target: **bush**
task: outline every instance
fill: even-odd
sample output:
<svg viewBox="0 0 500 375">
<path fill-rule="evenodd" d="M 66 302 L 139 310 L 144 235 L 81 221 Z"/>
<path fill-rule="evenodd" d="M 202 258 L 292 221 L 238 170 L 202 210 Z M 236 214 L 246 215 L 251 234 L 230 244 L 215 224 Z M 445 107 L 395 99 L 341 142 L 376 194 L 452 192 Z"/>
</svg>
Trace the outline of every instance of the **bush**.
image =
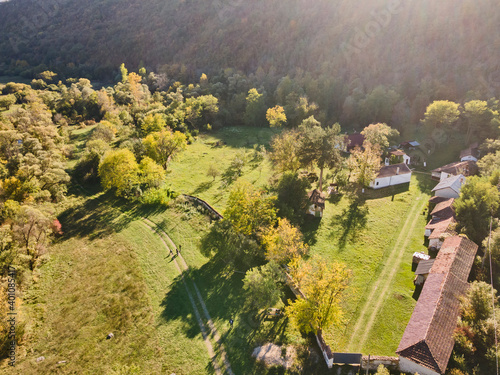
<svg viewBox="0 0 500 375">
<path fill-rule="evenodd" d="M 145 205 L 162 205 L 167 207 L 170 201 L 178 196 L 179 194 L 166 187 L 162 187 L 160 188 L 155 188 L 147 190 L 140 198 L 140 202 Z"/>
</svg>

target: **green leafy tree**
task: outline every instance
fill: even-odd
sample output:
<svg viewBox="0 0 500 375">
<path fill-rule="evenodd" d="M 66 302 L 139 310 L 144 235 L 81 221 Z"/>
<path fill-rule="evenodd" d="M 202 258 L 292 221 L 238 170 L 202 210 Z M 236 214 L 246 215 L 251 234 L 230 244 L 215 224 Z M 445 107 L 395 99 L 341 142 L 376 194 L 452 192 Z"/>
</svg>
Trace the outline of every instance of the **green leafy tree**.
<svg viewBox="0 0 500 375">
<path fill-rule="evenodd" d="M 290 131 L 285 131 L 274 137 L 271 142 L 271 148 L 270 159 L 273 164 L 274 168 L 278 173 L 295 172 L 299 170 L 300 166 L 299 154 L 300 150 L 300 141 L 301 135 L 298 130 L 288 130 Z"/>
<path fill-rule="evenodd" d="M 228 200 L 227 206 L 224 212 L 224 219 L 231 223 L 234 231 L 247 235 L 253 235 L 262 231 L 262 229 L 273 225 L 276 219 L 276 212 L 274 206 L 275 198 L 266 196 L 263 191 L 256 189 L 253 185 L 246 181 L 239 181 L 231 191 Z"/>
<path fill-rule="evenodd" d="M 283 108 L 283 107 L 277 105 L 277 106 L 268 109 L 266 113 L 266 118 L 269 123 L 271 127 L 281 127 L 287 120 L 285 112 Z"/>
<path fill-rule="evenodd" d="M 458 229 L 461 230 L 473 241 L 480 244 L 488 234 L 490 217 L 498 215 L 498 211 L 500 203 L 500 193 L 496 186 L 492 185 L 488 178 L 472 176 L 468 178 L 466 184 L 462 186 L 460 196 L 454 203 L 458 224 Z"/>
<path fill-rule="evenodd" d="M 474 281 L 470 286 L 466 294 L 461 300 L 461 317 L 454 335 L 455 340 L 454 357 L 461 356 L 464 360 L 460 370 L 470 373 L 486 374 L 495 373 L 496 362 L 495 343 L 495 325 L 493 317 L 493 299 L 497 308 L 498 299 L 496 291 L 490 285 L 483 282 Z M 492 292 L 494 296 L 492 301 Z"/>
<path fill-rule="evenodd" d="M 428 106 L 424 115 L 424 120 L 422 121 L 430 134 L 434 129 L 438 128 L 447 131 L 451 131 L 452 126 L 456 123 L 459 117 L 460 113 L 460 104 L 445 100 L 438 100 L 440 101 L 435 101 Z"/>
<path fill-rule="evenodd" d="M 247 271 L 243 280 L 243 288 L 247 296 L 247 302 L 253 307 L 258 309 L 272 306 L 280 302 L 283 295 L 282 285 L 284 281 L 283 272 L 278 264 L 274 262 L 270 262 L 265 265 L 260 267 L 255 267 Z"/>
<path fill-rule="evenodd" d="M 340 145 L 342 141 L 340 134 L 340 125 L 337 123 L 329 127 L 323 128 L 312 116 L 302 122 L 300 129 L 302 135 L 300 145 L 298 156 L 301 164 L 306 166 L 315 164 L 320 170 L 320 175 L 318 183 L 318 188 L 322 191 L 323 179 L 323 173 L 325 168 L 332 168 L 341 163 Z"/>
<path fill-rule="evenodd" d="M 207 171 L 207 176 L 212 177 L 214 182 L 216 180 L 214 179 L 220 175 L 220 171 L 219 170 L 215 165 L 211 164 L 210 164 Z"/>
<path fill-rule="evenodd" d="M 347 162 L 348 168 L 350 172 L 350 179 L 360 186 L 365 187 L 369 186 L 370 182 L 374 180 L 378 174 L 381 166 L 381 159 L 380 161 L 381 152 L 378 145 L 373 145 L 369 142 L 364 141 L 363 149 L 356 147 L 351 153 Z"/>
<path fill-rule="evenodd" d="M 489 136 L 497 133 L 498 127 L 499 115 L 498 111 L 493 110 L 488 106 L 488 102 L 479 100 L 473 100 L 465 103 L 463 112 L 465 119 L 466 142 L 468 143 L 473 135 L 476 140 L 482 140 Z"/>
<path fill-rule="evenodd" d="M 2 108 L 7 110 L 14 104 L 15 104 L 17 100 L 16 96 L 12 94 L 7 94 L 9 95 L 1 95 L 0 98 L 0 108 Z"/>
<path fill-rule="evenodd" d="M 494 174 L 494 172 L 500 170 L 500 151 L 496 151 L 495 153 L 490 153 L 485 155 L 479 160 L 477 164 L 480 172 L 482 176 L 490 176 Z"/>
<path fill-rule="evenodd" d="M 218 106 L 218 99 L 212 95 L 203 95 L 193 98 L 187 98 L 185 102 L 184 108 L 186 119 L 192 126 L 196 129 L 203 127 L 207 128 L 214 119 L 215 114 L 217 114 L 219 109 Z"/>
<path fill-rule="evenodd" d="M 264 126 L 266 119 L 266 112 L 265 99 L 264 94 L 259 93 L 257 89 L 253 88 L 248 91 L 246 99 L 246 108 L 244 116 L 245 123 L 250 126 Z"/>
<path fill-rule="evenodd" d="M 379 145 L 381 149 L 386 149 L 395 138 L 399 136 L 399 132 L 397 130 L 390 127 L 386 124 L 382 123 L 378 123 L 376 124 L 371 124 L 364 128 L 361 133 L 365 138 L 368 141 L 373 145 Z"/>
<path fill-rule="evenodd" d="M 81 181 L 90 182 L 98 180 L 98 169 L 104 155 L 111 149 L 108 143 L 101 139 L 95 139 L 89 140 L 86 144 L 84 154 L 80 159 L 75 167 L 74 172 L 74 176 Z"/>
<path fill-rule="evenodd" d="M 187 139 L 186 135 L 178 131 L 173 132 L 166 128 L 158 132 L 153 132 L 143 139 L 143 142 L 147 155 L 162 166 L 166 171 L 169 160 L 187 147 Z"/>
<path fill-rule="evenodd" d="M 262 248 L 258 243 L 255 236 L 249 236 L 234 230 L 232 223 L 226 220 L 222 220 L 215 223 L 208 234 L 201 239 L 201 253 L 208 257 L 213 256 L 236 269 L 249 269 L 257 264 L 261 264 L 264 260 L 264 256 Z"/>
<path fill-rule="evenodd" d="M 294 301 L 289 301 L 287 312 L 292 322 L 301 332 L 308 333 L 310 332 L 317 333 L 321 330 L 327 329 L 332 325 L 337 325 L 342 322 L 343 314 L 341 306 L 343 294 L 348 286 L 351 276 L 351 272 L 342 264 L 334 262 L 327 262 L 322 259 L 314 258 L 312 261 L 299 263 L 297 270 L 293 273 L 296 282 L 306 298 L 299 298 Z"/>
<path fill-rule="evenodd" d="M 99 167 L 99 171 L 98 172 L 101 179 L 101 184 L 105 190 L 116 189 L 116 194 L 120 196 L 125 196 L 131 194 L 136 186 L 139 184 L 139 167 L 132 152 L 127 149 L 119 149 L 121 150 L 111 151 L 105 155 Z"/>
<path fill-rule="evenodd" d="M 166 177 L 166 173 L 164 169 L 150 158 L 146 157 L 141 160 L 139 167 L 139 178 L 142 184 L 143 184 L 148 188 L 156 188 L 160 186 L 164 182 Z"/>
<path fill-rule="evenodd" d="M 154 132 L 158 132 L 165 128 L 166 127 L 166 123 L 165 119 L 163 115 L 159 113 L 154 113 L 156 114 L 150 114 L 145 117 L 142 124 L 141 128 L 143 135 L 147 135 Z"/>
<path fill-rule="evenodd" d="M 283 174 L 274 187 L 272 187 L 272 191 L 277 195 L 276 205 L 280 217 L 286 217 L 291 222 L 297 224 L 302 223 L 305 216 L 304 214 L 308 205 L 307 191 L 311 186 L 310 182 L 305 178 L 301 178 L 297 173 L 288 172 Z"/>
</svg>

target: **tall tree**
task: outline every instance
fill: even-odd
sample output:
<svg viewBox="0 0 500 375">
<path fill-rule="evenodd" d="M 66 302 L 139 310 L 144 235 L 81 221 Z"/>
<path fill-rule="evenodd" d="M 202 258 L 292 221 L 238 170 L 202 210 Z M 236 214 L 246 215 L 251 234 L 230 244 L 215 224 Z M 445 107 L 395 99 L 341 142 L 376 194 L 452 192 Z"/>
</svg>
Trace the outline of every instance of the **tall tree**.
<svg viewBox="0 0 500 375">
<path fill-rule="evenodd" d="M 342 264 L 334 262 L 327 262 L 322 259 L 315 258 L 311 261 L 299 263 L 298 269 L 294 273 L 296 282 L 306 298 L 298 298 L 294 301 L 289 301 L 289 305 L 287 311 L 294 325 L 298 327 L 304 333 L 312 332 L 316 333 L 320 330 L 326 329 L 334 324 L 338 325 L 342 320 L 343 315 L 341 304 L 343 293 L 348 286 L 351 276 L 351 272 Z"/>
<path fill-rule="evenodd" d="M 446 100 L 438 100 L 430 104 L 427 108 L 422 121 L 430 134 L 435 128 L 441 129 L 447 131 L 451 130 L 452 125 L 456 123 L 459 117 L 460 113 L 460 105 L 456 103 Z"/>
<path fill-rule="evenodd" d="M 103 188 L 106 190 L 116 188 L 116 194 L 120 196 L 131 194 L 134 187 L 138 185 L 139 181 L 139 168 L 134 155 L 129 149 L 119 149 L 121 150 L 111 151 L 105 155 L 99 167 L 99 174 Z"/>
<path fill-rule="evenodd" d="M 271 146 L 272 152 L 270 153 L 270 157 L 275 169 L 278 173 L 295 172 L 299 170 L 300 166 L 299 154 L 301 134 L 298 130 L 290 130 L 288 131 L 283 131 L 281 134 L 274 136 L 271 142 Z"/>
<path fill-rule="evenodd" d="M 263 191 L 256 189 L 253 185 L 246 181 L 239 181 L 230 193 L 226 209 L 224 212 L 224 220 L 229 221 L 236 232 L 248 235 L 254 235 L 261 231 L 265 228 L 273 225 L 276 219 L 276 214 L 274 206 L 274 202 L 275 198 L 266 196 Z"/>
<path fill-rule="evenodd" d="M 299 177 L 298 173 L 287 172 L 282 175 L 276 183 L 276 185 L 271 187 L 272 191 L 277 195 L 276 205 L 278 209 L 278 213 L 280 217 L 284 217 L 293 223 L 296 224 L 302 223 L 308 204 L 307 191 L 311 186 L 310 182 L 304 177 Z"/>
<path fill-rule="evenodd" d="M 217 113 L 219 109 L 218 104 L 218 99 L 212 95 L 204 95 L 194 98 L 187 98 L 184 107 L 187 121 L 196 129 L 203 127 L 208 128 L 209 123 L 214 120 L 214 117 Z"/>
<path fill-rule="evenodd" d="M 454 336 L 455 340 L 454 353 L 454 357 L 463 357 L 460 368 L 464 373 L 491 374 L 496 372 L 495 326 L 493 311 L 493 301 L 495 304 L 495 309 L 498 309 L 498 299 L 496 291 L 490 285 L 483 282 L 474 281 L 470 286 L 466 295 L 461 300 L 461 318 L 455 331 Z M 492 293 L 494 297 L 492 302 Z"/>
<path fill-rule="evenodd" d="M 495 185 L 494 187 L 488 178 L 484 177 L 478 177 L 474 176 L 468 178 L 466 184 L 462 186 L 460 196 L 454 203 L 458 224 L 458 228 L 461 230 L 473 241 L 480 244 L 488 234 L 490 218 L 492 216 L 498 216 L 498 212 L 500 204 L 500 193 Z"/>
<path fill-rule="evenodd" d="M 266 257 L 269 261 L 273 261 L 279 264 L 286 264 L 294 258 L 300 257 L 307 253 L 308 248 L 306 244 L 304 244 L 302 235 L 299 229 L 290 224 L 290 222 L 286 219 L 278 219 L 278 227 L 269 227 L 263 234 L 261 240 L 266 250 Z"/>
<path fill-rule="evenodd" d="M 257 89 L 253 88 L 248 91 L 246 99 L 246 108 L 244 118 L 246 124 L 252 126 L 264 126 L 266 119 L 266 113 L 265 98 L 264 94 L 259 93 Z"/>
<path fill-rule="evenodd" d="M 399 132 L 391 127 L 384 123 L 378 123 L 376 124 L 371 124 L 364 128 L 361 133 L 365 138 L 368 141 L 373 145 L 379 145 L 382 150 L 390 146 L 390 141 L 394 141 L 397 136 L 399 136 Z"/>
<path fill-rule="evenodd" d="M 370 182 L 374 180 L 380 170 L 381 164 L 380 156 L 382 155 L 378 145 L 373 145 L 369 142 L 365 141 L 363 144 L 363 149 L 356 147 L 352 152 L 347 162 L 350 173 L 350 178 L 361 187 L 365 187 L 369 186 Z"/>
<path fill-rule="evenodd" d="M 243 280 L 243 288 L 247 295 L 247 301 L 251 306 L 259 309 L 275 305 L 276 303 L 280 302 L 283 293 L 281 284 L 284 282 L 284 277 L 283 272 L 278 264 L 274 262 L 270 262 L 265 265 L 260 267 L 255 267 L 247 271 Z"/>
<path fill-rule="evenodd" d="M 186 135 L 178 131 L 172 132 L 169 128 L 165 128 L 158 132 L 153 132 L 143 139 L 143 142 L 147 155 L 162 166 L 166 171 L 169 160 L 187 147 L 187 139 Z"/>
<path fill-rule="evenodd" d="M 499 115 L 498 111 L 494 111 L 488 106 L 488 102 L 480 100 L 474 100 L 464 103 L 464 110 L 465 122 L 464 120 L 467 144 L 470 141 L 472 136 L 477 140 L 481 141 L 490 136 L 497 133 L 498 127 Z"/>
<path fill-rule="evenodd" d="M 320 170 L 320 175 L 318 183 L 318 189 L 322 191 L 323 177 L 324 168 L 332 168 L 341 162 L 340 145 L 342 141 L 340 134 L 340 125 L 337 123 L 329 127 L 323 128 L 312 116 L 303 121 L 300 127 L 300 131 L 302 135 L 298 154 L 301 164 L 305 166 L 315 164 Z"/>
<path fill-rule="evenodd" d="M 277 106 L 268 109 L 266 113 L 266 118 L 268 121 L 271 127 L 281 127 L 282 124 L 286 123 L 287 120 L 285 112 L 283 108 L 283 107 L 277 105 Z"/>
<path fill-rule="evenodd" d="M 150 158 L 145 156 L 141 161 L 139 165 L 139 179 L 142 185 L 143 184 L 148 188 L 159 187 L 164 181 L 166 177 L 166 173 L 164 169 Z"/>
</svg>

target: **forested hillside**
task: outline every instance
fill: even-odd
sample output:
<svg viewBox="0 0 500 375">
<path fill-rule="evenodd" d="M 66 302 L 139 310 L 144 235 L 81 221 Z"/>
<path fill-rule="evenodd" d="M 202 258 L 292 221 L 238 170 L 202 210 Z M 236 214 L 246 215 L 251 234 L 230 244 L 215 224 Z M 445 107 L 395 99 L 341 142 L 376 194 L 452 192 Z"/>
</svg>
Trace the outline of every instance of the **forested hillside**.
<svg viewBox="0 0 500 375">
<path fill-rule="evenodd" d="M 498 4 L 495 0 L 471 1 L 401 1 L 371 0 L 361 3 L 344 0 L 291 0 L 287 2 L 226 0 L 201 1 L 117 0 L 97 1 L 52 0 L 47 1 L 13 0 L 0 4 L 0 74 L 22 73 L 29 77 L 48 68 L 64 76 L 86 76 L 92 79 L 114 79 L 120 63 L 125 62 L 127 66 L 133 68 L 143 64 L 149 70 L 198 75 L 202 72 L 213 73 L 228 67 L 271 79 L 288 74 L 297 75 L 311 73 L 312 77 L 331 82 L 329 95 L 341 95 L 336 107 L 340 110 L 346 97 L 372 90 L 378 85 L 392 86 L 404 99 L 425 101 L 429 97 L 462 100 L 468 91 L 474 90 L 486 97 L 497 96 L 500 89 L 499 63 L 500 59 L 500 36 L 493 32 L 500 23 Z"/>
</svg>

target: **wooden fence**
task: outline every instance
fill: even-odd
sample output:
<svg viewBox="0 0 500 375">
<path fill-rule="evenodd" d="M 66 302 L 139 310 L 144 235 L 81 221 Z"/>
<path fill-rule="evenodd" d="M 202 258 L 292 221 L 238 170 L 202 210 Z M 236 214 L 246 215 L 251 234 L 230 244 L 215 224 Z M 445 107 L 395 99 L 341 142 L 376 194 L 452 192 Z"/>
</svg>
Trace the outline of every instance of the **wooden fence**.
<svg viewBox="0 0 500 375">
<path fill-rule="evenodd" d="M 191 201 L 196 204 L 200 205 L 206 209 L 206 210 L 212 218 L 216 220 L 220 220 L 223 219 L 223 216 L 205 201 L 197 197 L 185 194 L 182 194 L 185 198 Z"/>
</svg>

